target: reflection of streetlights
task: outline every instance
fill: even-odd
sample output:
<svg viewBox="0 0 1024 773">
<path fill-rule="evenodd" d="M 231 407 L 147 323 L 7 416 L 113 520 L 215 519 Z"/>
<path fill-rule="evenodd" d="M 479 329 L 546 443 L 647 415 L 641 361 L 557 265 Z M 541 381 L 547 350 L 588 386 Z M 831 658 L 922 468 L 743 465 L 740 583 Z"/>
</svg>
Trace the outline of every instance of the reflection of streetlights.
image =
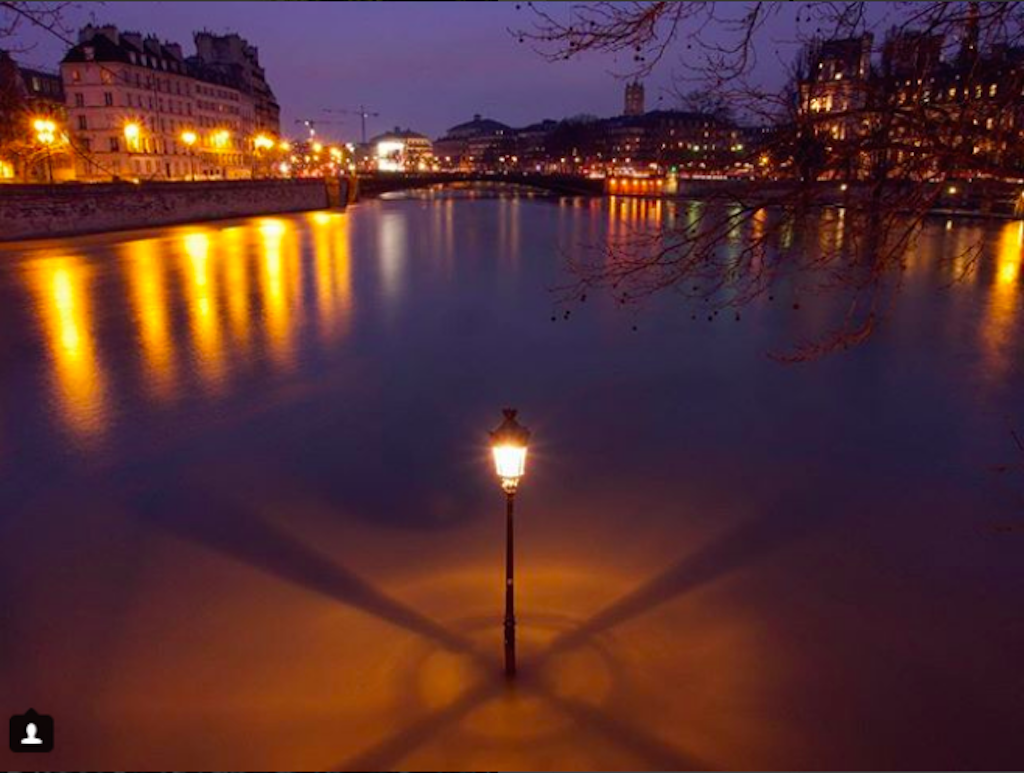
<svg viewBox="0 0 1024 773">
<path fill-rule="evenodd" d="M 504 641 L 505 673 L 507 678 L 513 678 L 516 672 L 515 651 L 514 580 L 514 540 L 513 519 L 514 499 L 518 484 L 525 472 L 525 463 L 530 432 L 516 421 L 517 410 L 513 409 L 503 409 L 504 419 L 501 425 L 490 434 L 492 454 L 497 475 L 506 494 L 506 563 Z"/>
<path fill-rule="evenodd" d="M 189 158 L 190 181 L 195 181 L 193 147 L 199 138 L 194 131 L 188 130 L 181 133 L 181 140 L 186 147 Z"/>
<path fill-rule="evenodd" d="M 52 120 L 44 118 L 36 118 L 33 123 L 37 141 L 46 148 L 46 152 L 48 176 L 49 183 L 53 184 L 53 178 L 51 148 L 56 140 L 56 125 Z"/>
</svg>

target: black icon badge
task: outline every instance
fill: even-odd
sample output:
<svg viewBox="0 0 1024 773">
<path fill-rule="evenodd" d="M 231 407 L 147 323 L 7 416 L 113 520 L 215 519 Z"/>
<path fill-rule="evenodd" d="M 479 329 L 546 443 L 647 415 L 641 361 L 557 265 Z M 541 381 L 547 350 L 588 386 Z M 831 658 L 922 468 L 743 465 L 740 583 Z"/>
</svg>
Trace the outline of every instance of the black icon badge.
<svg viewBox="0 0 1024 773">
<path fill-rule="evenodd" d="M 54 745 L 54 721 L 51 716 L 38 714 L 33 709 L 29 709 L 25 714 L 12 716 L 9 723 L 10 733 L 10 748 L 12 752 L 21 753 L 39 753 L 52 752 Z"/>
</svg>

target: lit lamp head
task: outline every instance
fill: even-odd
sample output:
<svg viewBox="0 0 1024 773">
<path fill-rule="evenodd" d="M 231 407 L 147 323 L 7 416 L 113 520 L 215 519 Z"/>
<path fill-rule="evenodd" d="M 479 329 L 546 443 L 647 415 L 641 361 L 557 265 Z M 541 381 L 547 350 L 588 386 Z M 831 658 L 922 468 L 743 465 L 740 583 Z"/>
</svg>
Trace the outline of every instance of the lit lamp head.
<svg viewBox="0 0 1024 773">
<path fill-rule="evenodd" d="M 191 147 L 196 143 L 198 138 L 197 134 L 193 131 L 187 130 L 182 133 L 181 138 L 182 141 L 186 146 Z"/>
<path fill-rule="evenodd" d="M 273 148 L 275 144 L 274 140 L 263 134 L 259 134 L 254 139 L 254 148 L 261 150 L 268 150 Z"/>
<path fill-rule="evenodd" d="M 490 433 L 492 454 L 497 475 L 505 492 L 511 494 L 516 491 L 519 481 L 524 476 L 527 451 L 530 432 L 516 421 L 517 410 L 513 409 L 503 409 L 504 420 L 497 429 Z"/>
<path fill-rule="evenodd" d="M 33 128 L 36 134 L 37 140 L 44 145 L 50 145 L 54 143 L 56 139 L 56 124 L 51 120 L 44 118 L 39 118 L 33 121 Z"/>
<path fill-rule="evenodd" d="M 138 150 L 140 144 L 141 128 L 139 124 L 134 122 L 129 122 L 124 125 L 123 132 L 129 150 Z"/>
</svg>

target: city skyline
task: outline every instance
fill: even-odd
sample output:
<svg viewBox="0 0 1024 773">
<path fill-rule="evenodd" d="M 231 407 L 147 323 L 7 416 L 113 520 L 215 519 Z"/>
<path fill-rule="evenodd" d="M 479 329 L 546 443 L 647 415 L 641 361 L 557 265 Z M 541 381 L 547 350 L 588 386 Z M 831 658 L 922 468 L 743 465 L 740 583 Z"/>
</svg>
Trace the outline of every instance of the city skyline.
<svg viewBox="0 0 1024 773">
<path fill-rule="evenodd" d="M 478 113 L 516 127 L 581 114 L 612 116 L 622 112 L 622 89 L 632 64 L 621 57 L 590 55 L 577 60 L 551 63 L 517 40 L 509 30 L 530 24 L 530 11 L 515 4 L 390 3 L 383 7 L 354 4 L 258 4 L 239 17 L 236 3 L 205 3 L 201 20 L 196 17 L 194 4 L 170 2 L 141 6 L 126 4 L 70 9 L 67 20 L 69 40 L 76 41 L 77 29 L 88 23 L 109 24 L 180 44 L 191 54 L 193 32 L 205 29 L 217 33 L 236 32 L 256 45 L 282 108 L 282 133 L 300 136 L 299 118 L 321 117 L 324 109 L 357 109 L 360 104 L 381 115 L 371 119 L 368 131 L 371 136 L 402 125 L 436 138 Z M 784 10 L 768 20 L 762 41 L 762 53 L 771 63 L 763 69 L 767 84 L 782 86 L 785 63 L 791 61 L 799 45 L 786 37 L 792 20 Z M 32 49 L 12 52 L 24 65 L 56 70 L 68 44 L 45 31 L 25 29 L 22 38 Z M 671 83 L 671 62 L 645 79 L 648 109 L 677 106 Z M 340 124 L 324 125 L 322 133 L 338 140 L 357 140 L 361 130 L 357 116 L 343 116 Z M 331 48 L 337 29 L 359 30 L 359 34 L 336 36 L 342 47 Z M 301 49 L 293 47 L 301 36 Z"/>
</svg>

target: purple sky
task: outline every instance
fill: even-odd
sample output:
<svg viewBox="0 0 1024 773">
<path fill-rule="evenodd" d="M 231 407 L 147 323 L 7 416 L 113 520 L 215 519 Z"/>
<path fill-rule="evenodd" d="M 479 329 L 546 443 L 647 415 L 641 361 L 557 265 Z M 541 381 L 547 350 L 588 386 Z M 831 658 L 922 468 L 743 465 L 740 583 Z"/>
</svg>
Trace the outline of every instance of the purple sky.
<svg viewBox="0 0 1024 773">
<path fill-rule="evenodd" d="M 84 4 L 69 19 L 75 28 L 91 20 L 179 41 L 192 53 L 191 31 L 204 27 L 216 32 L 237 31 L 259 47 L 260 56 L 283 109 L 282 132 L 297 135 L 296 117 L 322 117 L 322 108 L 349 108 L 362 104 L 382 114 L 368 125 L 370 134 L 401 124 L 435 137 L 477 112 L 514 125 L 584 113 L 606 116 L 622 111 L 622 83 L 612 72 L 623 72 L 630 62 L 592 56 L 579 61 L 548 63 L 508 34 L 508 28 L 526 25 L 532 16 L 511 2 L 251 3 L 227 2 L 143 2 L 131 3 Z M 27 63 L 53 68 L 62 56 L 62 44 L 40 33 L 23 36 L 38 45 L 18 58 Z M 766 32 L 761 45 L 768 52 L 763 65 L 768 78 L 781 77 L 781 69 L 769 49 L 792 35 L 791 21 L 780 16 Z M 358 139 L 358 119 L 348 118 L 343 126 L 322 126 L 322 132 L 336 139 Z M 669 83 L 668 67 L 647 80 L 649 108 L 656 106 L 658 93 Z"/>
</svg>

